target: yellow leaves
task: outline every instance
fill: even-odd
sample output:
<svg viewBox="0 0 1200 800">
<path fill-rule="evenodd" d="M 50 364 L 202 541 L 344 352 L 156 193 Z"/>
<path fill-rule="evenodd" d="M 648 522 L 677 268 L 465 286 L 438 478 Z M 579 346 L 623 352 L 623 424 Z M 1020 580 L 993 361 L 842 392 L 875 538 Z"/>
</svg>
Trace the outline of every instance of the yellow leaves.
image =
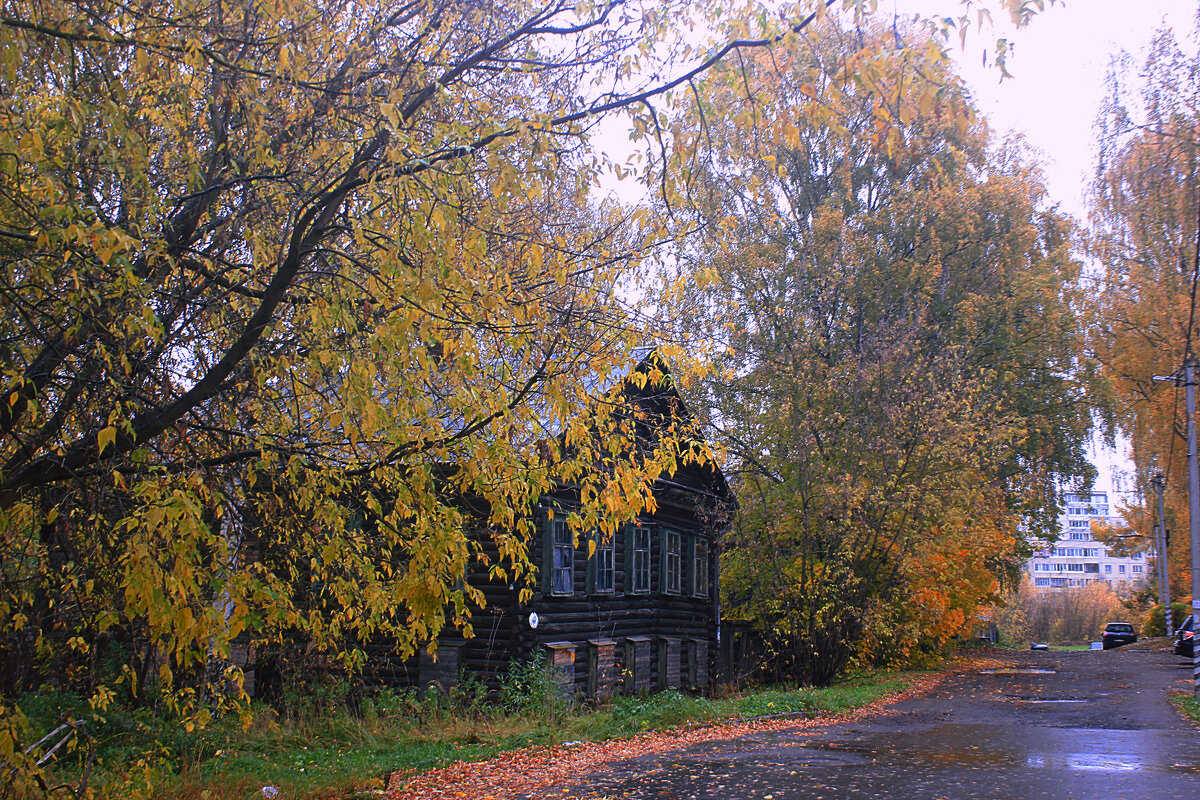
<svg viewBox="0 0 1200 800">
<path fill-rule="evenodd" d="M 88 700 L 89 706 L 94 710 L 101 713 L 105 712 L 111 705 L 116 698 L 116 694 L 113 689 L 107 686 L 102 685 L 95 688 Z"/>
<path fill-rule="evenodd" d="M 23 159 L 32 162 L 38 162 L 44 159 L 45 155 L 43 141 L 40 132 L 35 129 L 26 131 L 22 134 L 19 141 L 20 153 Z"/>
<path fill-rule="evenodd" d="M 528 249 L 526 253 L 528 274 L 536 275 L 541 273 L 543 269 L 544 259 L 544 252 L 543 247 L 539 244 L 533 244 Z"/>
<path fill-rule="evenodd" d="M 928 117 L 933 113 L 935 100 L 938 100 L 941 90 L 930 87 L 924 87 L 918 93 L 916 98 L 919 115 L 924 117 Z"/>
<path fill-rule="evenodd" d="M 97 435 L 97 442 L 100 454 L 103 454 L 106 448 L 114 442 L 116 437 L 116 429 L 113 425 L 108 427 L 101 429 Z"/>
</svg>

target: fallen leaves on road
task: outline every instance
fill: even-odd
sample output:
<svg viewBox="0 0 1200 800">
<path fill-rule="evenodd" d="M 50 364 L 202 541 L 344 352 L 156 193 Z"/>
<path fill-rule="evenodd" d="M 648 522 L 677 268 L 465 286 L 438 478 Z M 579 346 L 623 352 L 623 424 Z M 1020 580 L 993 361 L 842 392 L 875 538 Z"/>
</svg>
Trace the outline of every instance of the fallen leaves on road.
<svg viewBox="0 0 1200 800">
<path fill-rule="evenodd" d="M 599 742 L 587 742 L 530 748 L 501 754 L 485 761 L 461 762 L 419 774 L 399 773 L 393 777 L 389 791 L 391 797 L 409 800 L 447 800 L 451 798 L 469 798 L 473 800 L 515 800 L 521 796 L 570 800 L 569 790 L 561 787 L 576 784 L 583 778 L 609 764 L 642 756 L 682 749 L 701 742 L 728 739 L 753 733 L 784 731 L 800 732 L 886 713 L 892 703 L 927 693 L 941 683 L 949 673 L 942 673 L 914 680 L 908 688 L 850 712 L 811 718 L 767 718 L 702 725 L 688 728 L 647 732 L 628 739 Z M 978 668 L 978 662 L 973 662 L 970 668 Z"/>
</svg>

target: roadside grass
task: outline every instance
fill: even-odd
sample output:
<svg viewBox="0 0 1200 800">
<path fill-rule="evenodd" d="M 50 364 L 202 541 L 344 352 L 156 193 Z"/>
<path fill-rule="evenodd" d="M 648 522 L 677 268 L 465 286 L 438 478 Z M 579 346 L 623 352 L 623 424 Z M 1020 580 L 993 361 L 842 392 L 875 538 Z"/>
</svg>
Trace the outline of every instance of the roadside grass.
<svg viewBox="0 0 1200 800">
<path fill-rule="evenodd" d="M 480 760 L 507 750 L 579 740 L 600 741 L 696 724 L 790 714 L 812 716 L 855 709 L 905 687 L 920 673 L 911 672 L 865 672 L 829 687 L 768 687 L 706 699 L 671 690 L 648 696 L 620 697 L 594 711 L 562 702 L 538 702 L 525 710 L 460 696 L 456 701 L 404 692 L 385 692 L 359 701 L 357 713 L 325 707 L 283 718 L 265 706 L 255 707 L 248 727 L 233 719 L 221 719 L 191 732 L 151 712 L 111 708 L 102 716 L 88 710 L 86 702 L 69 694 L 48 694 L 24 699 L 35 735 L 51 730 L 64 715 L 86 719 L 97 744 L 97 758 L 89 784 L 99 797 L 198 800 L 248 800 L 261 797 L 264 785 L 278 789 L 278 800 L 370 797 L 396 771 L 429 769 L 459 760 Z M 55 777 L 63 782 L 77 780 L 84 758 L 75 751 L 57 761 Z"/>
<path fill-rule="evenodd" d="M 1191 692 L 1183 691 L 1172 691 L 1167 694 L 1168 699 L 1182 716 L 1194 724 L 1200 725 L 1200 699 L 1197 699 Z"/>
</svg>

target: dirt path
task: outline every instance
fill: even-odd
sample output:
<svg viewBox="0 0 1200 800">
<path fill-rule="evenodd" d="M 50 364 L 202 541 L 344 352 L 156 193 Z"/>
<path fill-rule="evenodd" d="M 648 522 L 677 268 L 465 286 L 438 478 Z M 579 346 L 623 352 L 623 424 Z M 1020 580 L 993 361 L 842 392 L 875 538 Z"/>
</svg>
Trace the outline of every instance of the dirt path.
<svg viewBox="0 0 1200 800">
<path fill-rule="evenodd" d="M 825 728 L 888 713 L 888 707 L 894 703 L 928 693 L 951 673 L 928 677 L 912 684 L 906 689 L 850 713 L 824 716 L 813 719 L 796 718 L 743 721 L 709 725 L 680 730 L 650 732 L 625 740 L 529 748 L 500 755 L 484 761 L 457 763 L 413 776 L 395 775 L 388 792 L 390 796 L 407 800 L 429 800 L 447 798 L 469 798 L 473 800 L 516 800 L 520 798 L 560 798 L 567 800 L 596 796 L 587 785 L 578 786 L 580 779 L 612 765 L 640 758 L 666 757 L 715 742 L 749 736 L 773 734 L 809 735 Z"/>
</svg>

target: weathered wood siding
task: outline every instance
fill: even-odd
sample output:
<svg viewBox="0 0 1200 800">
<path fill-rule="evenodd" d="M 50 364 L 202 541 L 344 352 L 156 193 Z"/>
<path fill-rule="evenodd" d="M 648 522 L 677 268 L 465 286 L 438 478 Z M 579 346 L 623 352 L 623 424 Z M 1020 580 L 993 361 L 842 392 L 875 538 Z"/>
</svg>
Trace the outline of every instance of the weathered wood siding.
<svg viewBox="0 0 1200 800">
<path fill-rule="evenodd" d="M 586 542 L 580 542 L 574 552 L 573 572 L 574 590 L 571 596 L 551 595 L 540 582 L 531 602 L 515 610 L 515 654 L 524 659 L 553 643 L 571 642 L 576 648 L 574 685 L 579 693 L 675 688 L 706 692 L 715 671 L 717 648 L 717 561 L 719 550 L 718 532 L 703 522 L 684 491 L 663 491 L 657 513 L 637 520 L 650 531 L 650 592 L 633 593 L 626 537 L 633 535 L 627 526 L 618 532 L 614 543 L 615 590 L 611 593 L 588 593 L 589 556 Z M 663 591 L 663 528 L 674 530 L 681 535 L 681 584 L 679 594 Z M 707 583 L 701 597 L 692 593 L 695 564 L 688 537 L 697 537 L 707 542 Z M 614 669 L 611 678 L 595 676 L 595 661 L 590 652 L 594 641 L 613 641 Z M 542 565 L 551 564 L 545 537 L 539 536 L 533 544 L 533 562 Z M 540 623 L 535 630 L 528 623 L 529 612 L 536 612 Z"/>
<path fill-rule="evenodd" d="M 578 541 L 573 551 L 571 594 L 555 595 L 543 573 L 536 575 L 532 601 L 518 602 L 521 587 L 497 582 L 481 567 L 464 578 L 484 593 L 487 606 L 473 617 L 474 636 L 463 640 L 444 638 L 440 644 L 441 657 L 436 663 L 427 657 L 399 661 L 380 651 L 372 652 L 367 669 L 383 683 L 398 686 L 446 685 L 450 669 L 467 671 L 497 687 L 498 677 L 515 661 L 526 661 L 542 650 L 567 668 L 573 692 L 602 698 L 613 691 L 638 692 L 673 687 L 706 692 L 717 673 L 719 613 L 718 593 L 720 537 L 737 503 L 717 468 L 689 463 L 655 485 L 656 512 L 638 519 L 637 524 L 650 531 L 650 591 L 636 594 L 632 589 L 627 527 L 617 532 L 614 544 L 614 592 L 602 593 L 591 590 L 587 541 Z M 627 400 L 648 414 L 638 426 L 648 444 L 655 440 L 654 418 L 678 419 L 688 411 L 670 382 L 659 387 L 628 385 Z M 539 532 L 532 538 L 530 558 L 544 572 L 553 564 L 541 523 L 549 507 L 565 514 L 578 499 L 568 487 L 545 498 L 534 513 Z M 681 534 L 681 592 L 664 592 L 663 529 Z M 707 542 L 707 582 L 700 597 L 692 591 L 694 568 L 692 541 Z M 495 561 L 498 555 L 485 533 L 478 539 L 488 560 Z M 530 626 L 530 613 L 537 613 L 538 628 Z"/>
</svg>

